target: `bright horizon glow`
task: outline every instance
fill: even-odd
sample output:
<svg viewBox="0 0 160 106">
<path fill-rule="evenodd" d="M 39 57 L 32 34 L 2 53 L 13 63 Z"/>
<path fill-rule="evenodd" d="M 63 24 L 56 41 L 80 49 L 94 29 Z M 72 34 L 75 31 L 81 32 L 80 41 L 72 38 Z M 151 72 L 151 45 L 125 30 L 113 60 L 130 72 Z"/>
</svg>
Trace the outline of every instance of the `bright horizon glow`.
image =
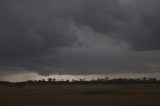
<svg viewBox="0 0 160 106">
<path fill-rule="evenodd" d="M 48 76 L 43 76 L 36 73 L 31 73 L 32 72 L 28 73 L 24 73 L 14 74 L 3 76 L 0 80 L 4 81 L 17 82 L 25 81 L 30 80 L 40 80 L 44 79 L 47 80 L 49 78 L 55 78 L 57 81 L 66 80 L 72 81 L 74 78 L 74 80 L 85 79 L 87 81 L 91 80 L 95 80 L 99 78 L 104 78 L 108 77 L 109 79 L 124 78 L 145 78 L 143 77 L 151 78 L 155 78 L 160 79 L 160 75 L 159 77 L 160 73 L 158 72 L 153 73 L 149 73 L 133 74 L 129 73 L 117 74 L 100 74 L 84 75 L 66 75 L 68 74 L 64 75 L 52 74 Z"/>
</svg>

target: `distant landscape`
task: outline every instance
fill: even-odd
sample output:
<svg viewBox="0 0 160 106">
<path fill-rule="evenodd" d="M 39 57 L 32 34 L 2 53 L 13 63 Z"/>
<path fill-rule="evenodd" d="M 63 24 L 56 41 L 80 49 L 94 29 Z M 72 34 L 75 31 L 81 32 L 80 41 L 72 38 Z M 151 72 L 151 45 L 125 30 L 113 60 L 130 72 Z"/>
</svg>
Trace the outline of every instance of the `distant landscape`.
<svg viewBox="0 0 160 106">
<path fill-rule="evenodd" d="M 160 0 L 0 0 L 0 106 L 160 106 Z"/>
<path fill-rule="evenodd" d="M 31 81 L 33 80 L 22 82 L 18 82 L 12 83 L 14 82 L 1 81 L 0 84 L 0 106 L 159 106 L 160 104 L 160 81 L 155 78 L 132 79 L 126 79 L 122 78 L 116 79 L 111 79 L 111 80 L 106 77 L 107 78 L 89 81 L 85 81 L 85 79 L 74 80 L 70 81 L 69 80 L 61 81 L 56 81 L 56 79 L 52 78 L 48 78 L 47 80 L 41 79 L 43 80 Z"/>
</svg>

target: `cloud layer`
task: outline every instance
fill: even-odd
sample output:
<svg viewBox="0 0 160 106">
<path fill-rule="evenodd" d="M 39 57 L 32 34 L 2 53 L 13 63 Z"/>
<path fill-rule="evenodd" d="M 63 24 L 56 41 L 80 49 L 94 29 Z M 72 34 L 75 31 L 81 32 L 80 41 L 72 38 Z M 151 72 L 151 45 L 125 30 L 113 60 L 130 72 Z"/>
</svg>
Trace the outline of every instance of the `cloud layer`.
<svg viewBox="0 0 160 106">
<path fill-rule="evenodd" d="M 15 67 L 37 72 L 41 74 L 58 73 L 69 73 L 73 74 L 78 73 L 96 73 L 119 72 L 144 72 L 150 70 L 159 70 L 159 68 L 151 67 L 149 66 L 158 65 L 160 61 L 156 58 L 159 58 L 160 42 L 160 29 L 159 31 L 160 23 L 160 17 L 159 13 L 160 7 L 160 1 L 138 0 L 73 0 L 36 0 L 32 1 L 22 0 L 0 0 L 0 56 L 1 60 L 0 61 L 1 67 L 15 71 Z"/>
</svg>

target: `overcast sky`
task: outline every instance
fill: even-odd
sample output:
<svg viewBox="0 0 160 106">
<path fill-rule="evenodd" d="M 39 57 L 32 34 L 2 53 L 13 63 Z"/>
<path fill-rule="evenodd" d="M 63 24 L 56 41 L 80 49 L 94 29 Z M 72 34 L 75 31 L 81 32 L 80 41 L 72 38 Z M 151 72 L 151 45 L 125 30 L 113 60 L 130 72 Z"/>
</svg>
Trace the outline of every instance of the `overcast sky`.
<svg viewBox="0 0 160 106">
<path fill-rule="evenodd" d="M 145 73 L 160 72 L 160 13 L 159 15 L 160 7 L 160 0 L 82 0 L 0 0 L 0 72 L 1 76 L 8 74 L 17 73 L 34 72 L 43 75 L 47 75 L 55 73 L 62 74 L 93 74 L 116 73 Z"/>
</svg>

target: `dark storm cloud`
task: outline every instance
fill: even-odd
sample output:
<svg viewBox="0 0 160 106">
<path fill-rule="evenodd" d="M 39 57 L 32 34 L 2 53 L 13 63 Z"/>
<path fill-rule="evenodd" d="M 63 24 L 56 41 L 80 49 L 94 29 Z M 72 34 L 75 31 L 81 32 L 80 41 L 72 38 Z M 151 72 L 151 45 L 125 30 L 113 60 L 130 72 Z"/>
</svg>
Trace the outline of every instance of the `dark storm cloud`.
<svg viewBox="0 0 160 106">
<path fill-rule="evenodd" d="M 105 35 L 113 37 L 117 39 L 124 40 L 130 45 L 132 49 L 137 50 L 159 50 L 160 48 L 160 42 L 159 44 L 160 36 L 159 37 L 160 32 L 159 30 L 160 24 L 160 17 L 159 13 L 160 7 L 159 8 L 160 2 L 158 1 L 154 1 L 154 2 L 146 0 L 139 1 L 137 0 L 130 0 L 126 3 L 122 3 L 127 1 L 123 0 L 123 1 L 114 0 L 114 1 L 105 0 L 101 0 L 99 1 L 93 0 L 91 1 L 86 1 L 84 6 L 83 7 L 80 12 L 73 9 L 72 12 L 71 12 L 74 18 L 75 22 L 81 25 L 82 24 L 88 26 L 92 28 L 99 33 L 104 33 Z"/>
<path fill-rule="evenodd" d="M 159 32 L 160 22 L 159 8 L 160 2 L 158 1 L 140 0 L 31 0 L 1 0 L 0 3 L 0 63 L 1 67 L 20 67 L 35 71 L 44 74 L 55 72 L 61 72 L 65 73 L 69 72 L 73 73 L 98 72 L 97 70 L 101 70 L 102 74 L 107 69 L 113 72 L 117 72 L 117 70 L 127 71 L 138 70 L 145 70 L 144 63 L 144 59 L 139 62 L 137 55 L 130 56 L 124 53 L 127 52 L 120 46 L 116 46 L 123 43 L 134 51 L 155 51 L 160 49 L 160 30 Z M 88 47 L 88 45 L 92 45 L 94 47 Z M 142 58 L 149 56 L 145 55 Z M 116 41 L 116 44 L 112 43 Z M 122 63 L 121 60 L 125 60 Z"/>
<path fill-rule="evenodd" d="M 48 10 L 47 6 L 45 6 L 42 3 L 44 2 L 40 1 L 41 2 L 34 1 L 36 2 L 30 1 L 31 2 L 26 1 L 22 1 L 16 0 L 12 1 L 8 0 L 10 1 L 4 1 L 4 8 L 1 10 L 2 12 L 0 19 L 1 24 L 0 25 L 0 30 L 1 28 L 0 35 L 0 49 L 1 47 L 0 56 L 2 58 L 17 58 L 28 57 L 38 55 L 42 55 L 46 53 L 53 52 L 55 52 L 55 49 L 65 46 L 70 46 L 74 45 L 76 38 L 75 34 L 70 27 L 71 22 L 68 21 L 63 19 L 58 16 L 54 16 L 58 14 L 59 13 L 52 13 L 52 10 Z M 41 8 L 44 6 L 44 10 Z"/>
</svg>

